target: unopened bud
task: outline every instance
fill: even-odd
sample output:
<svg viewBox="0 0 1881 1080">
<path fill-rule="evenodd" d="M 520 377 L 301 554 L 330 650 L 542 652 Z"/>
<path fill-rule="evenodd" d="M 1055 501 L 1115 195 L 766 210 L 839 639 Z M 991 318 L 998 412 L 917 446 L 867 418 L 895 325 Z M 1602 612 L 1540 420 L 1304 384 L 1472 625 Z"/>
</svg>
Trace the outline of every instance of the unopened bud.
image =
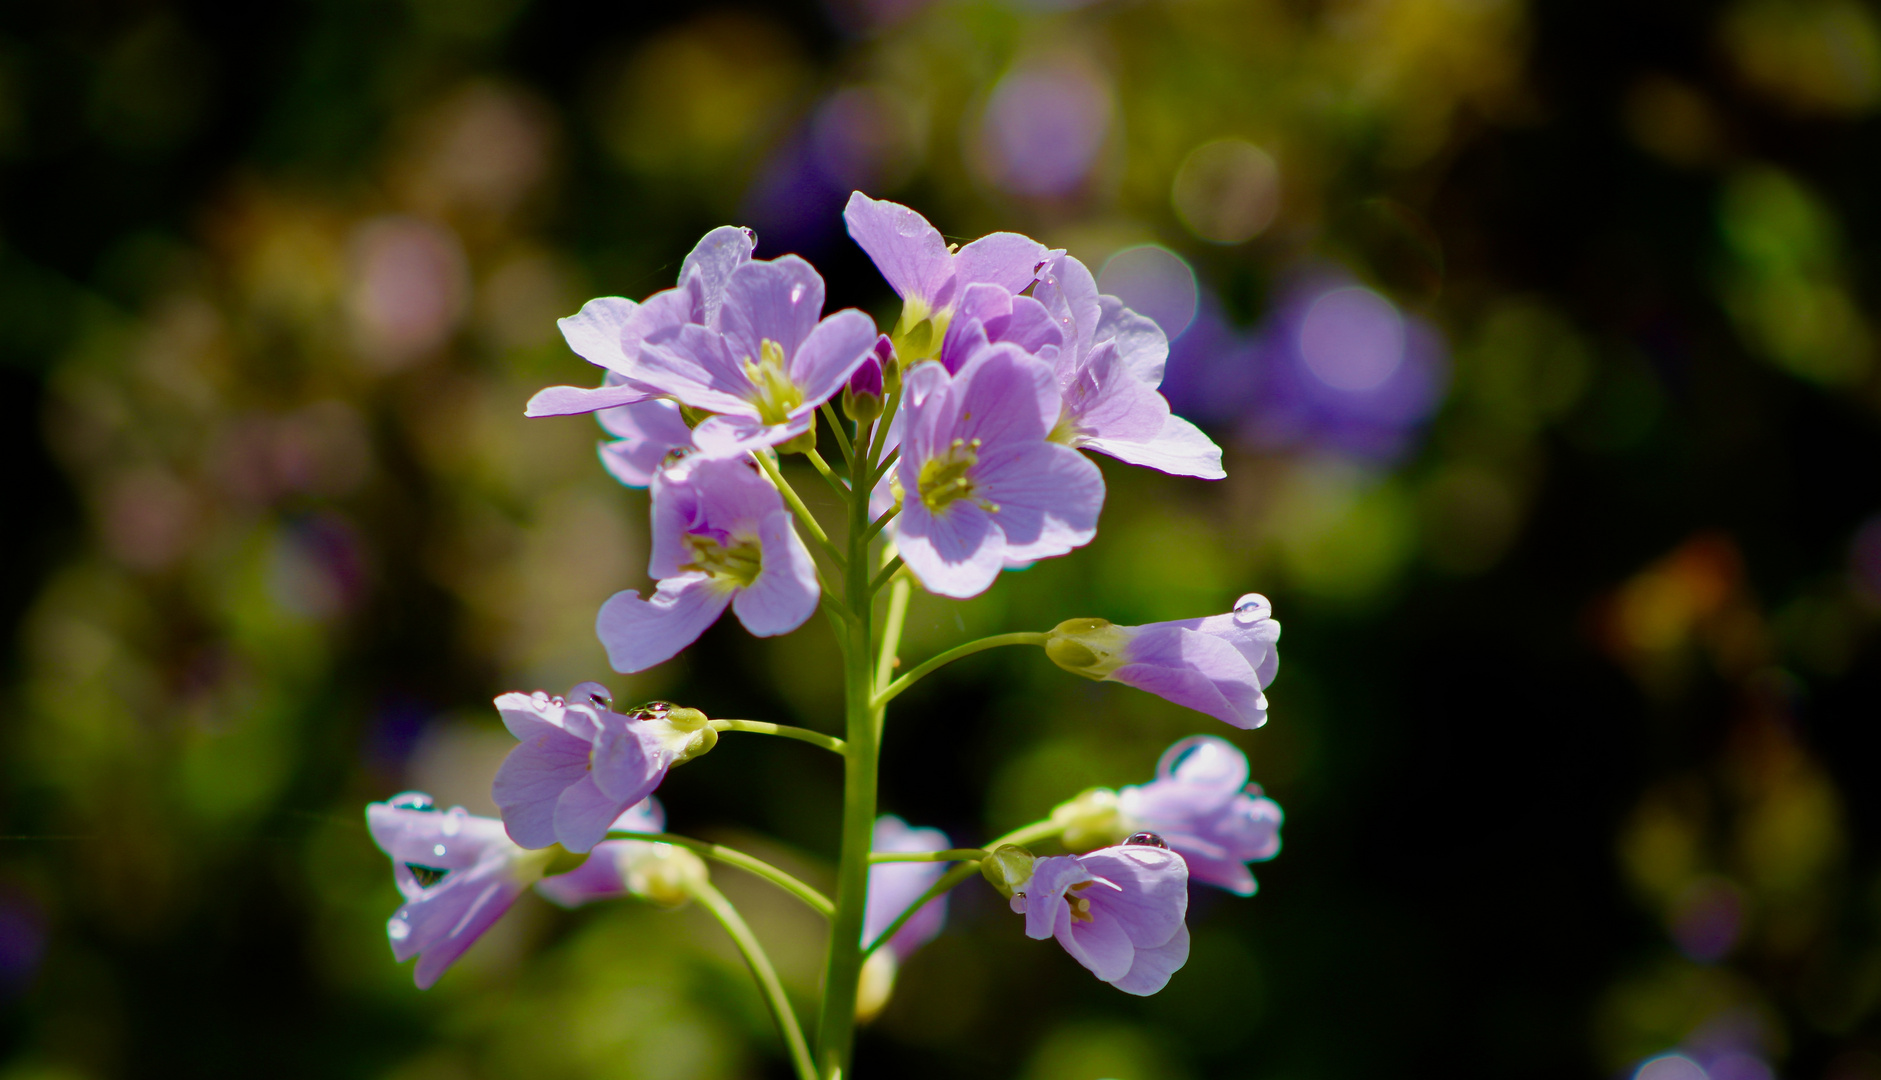
<svg viewBox="0 0 1881 1080">
<path fill-rule="evenodd" d="M 860 424 L 866 424 L 880 417 L 883 411 L 884 391 L 884 370 L 894 362 L 893 347 L 888 337 L 882 334 L 871 354 L 852 375 L 842 395 L 842 407 L 846 416 Z"/>
<path fill-rule="evenodd" d="M 1022 890 L 1032 877 L 1036 857 L 1028 850 L 1016 844 L 1005 844 L 996 849 L 980 862 L 982 876 L 1009 900 L 1014 893 Z"/>
<path fill-rule="evenodd" d="M 1102 788 L 1092 788 L 1053 809 L 1050 816 L 1052 824 L 1060 828 L 1063 845 L 1073 851 L 1086 851 L 1115 844 L 1124 839 L 1130 831 L 1122 817 L 1117 792 Z"/>
<path fill-rule="evenodd" d="M 710 880 L 704 861 L 691 851 L 672 844 L 657 842 L 630 842 L 620 849 L 619 857 L 623 883 L 630 892 L 660 906 L 679 907 L 691 899 L 697 886 Z"/>
<path fill-rule="evenodd" d="M 860 974 L 855 1009 L 856 1020 L 860 1023 L 869 1023 L 885 1006 L 891 997 L 898 968 L 898 962 L 893 950 L 885 945 L 871 954 L 863 964 Z"/>
<path fill-rule="evenodd" d="M 1127 662 L 1124 655 L 1135 628 L 1118 627 L 1106 620 L 1097 618 L 1081 618 L 1064 621 L 1049 632 L 1044 647 L 1048 657 L 1061 668 L 1094 679 L 1102 679 Z"/>
<path fill-rule="evenodd" d="M 683 764 L 714 749 L 719 732 L 711 726 L 710 719 L 700 710 L 678 706 L 668 702 L 654 701 L 636 707 L 625 714 L 633 721 L 653 725 L 660 739 L 675 752 L 674 766 Z"/>
</svg>

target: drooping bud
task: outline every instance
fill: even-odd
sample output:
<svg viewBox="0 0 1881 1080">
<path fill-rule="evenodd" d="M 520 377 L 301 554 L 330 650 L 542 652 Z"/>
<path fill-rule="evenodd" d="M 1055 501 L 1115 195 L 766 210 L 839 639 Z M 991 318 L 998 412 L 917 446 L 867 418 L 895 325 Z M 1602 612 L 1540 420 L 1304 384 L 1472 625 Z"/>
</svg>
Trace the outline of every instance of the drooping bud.
<svg viewBox="0 0 1881 1080">
<path fill-rule="evenodd" d="M 1131 832 L 1120 813 L 1118 793 L 1106 788 L 1092 788 L 1053 809 L 1050 816 L 1052 824 L 1062 829 L 1062 841 L 1067 849 L 1080 852 L 1116 844 Z"/>
<path fill-rule="evenodd" d="M 706 714 L 696 709 L 681 707 L 665 701 L 652 701 L 634 708 L 625 714 L 632 720 L 656 726 L 659 735 L 675 754 L 672 766 L 683 764 L 714 749 L 719 733 L 712 727 Z"/>
<path fill-rule="evenodd" d="M 861 968 L 855 1007 L 857 1023 L 867 1023 L 880 1013 L 891 998 L 899 965 L 893 949 L 884 946 L 871 953 Z"/>
<path fill-rule="evenodd" d="M 623 845 L 619 855 L 622 880 L 629 892 L 661 906 L 679 907 L 691 899 L 697 886 L 710 880 L 704 861 L 691 851 L 673 844 L 657 842 L 635 842 Z"/>
<path fill-rule="evenodd" d="M 895 355 L 890 338 L 886 335 L 880 335 L 872 353 L 852 375 L 842 395 L 842 407 L 846 416 L 860 424 L 867 424 L 880 417 L 883 411 L 884 391 L 884 372 L 895 364 Z"/>
<path fill-rule="evenodd" d="M 1015 892 L 1021 892 L 1032 877 L 1036 857 L 1028 850 L 1016 844 L 1005 844 L 996 849 L 980 862 L 982 876 L 1009 900 Z"/>
<path fill-rule="evenodd" d="M 1125 663 L 1124 652 L 1132 637 L 1131 628 L 1119 627 L 1106 620 L 1097 618 L 1081 618 L 1064 621 L 1050 631 L 1044 647 L 1048 657 L 1061 668 L 1094 679 L 1103 679 Z"/>
</svg>

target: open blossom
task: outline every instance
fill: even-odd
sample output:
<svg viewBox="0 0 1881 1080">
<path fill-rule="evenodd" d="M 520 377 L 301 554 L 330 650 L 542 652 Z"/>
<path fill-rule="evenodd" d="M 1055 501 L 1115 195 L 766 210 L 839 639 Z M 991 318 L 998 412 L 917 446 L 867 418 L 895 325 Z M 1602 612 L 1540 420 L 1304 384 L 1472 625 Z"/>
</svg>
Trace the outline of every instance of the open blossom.
<svg viewBox="0 0 1881 1080">
<path fill-rule="evenodd" d="M 985 591 L 1005 566 L 1063 554 L 1092 540 L 1105 493 L 1101 472 L 1083 456 L 1046 438 L 1058 414 L 1059 396 L 1047 365 L 1013 345 L 984 345 L 953 374 L 937 363 L 919 365 L 907 374 L 899 423 L 901 454 L 892 476 L 903 506 L 892 526 L 904 562 L 934 593 L 963 599 Z"/>
<path fill-rule="evenodd" d="M 592 682 L 575 686 L 567 699 L 542 694 L 506 693 L 494 701 L 507 729 L 520 741 L 497 771 L 492 791 L 511 839 L 524 848 L 539 849 L 558 843 L 573 853 L 587 852 L 603 839 L 612 822 L 652 793 L 671 767 L 710 749 L 718 737 L 702 713 L 657 702 L 622 714 L 611 710 L 607 689 Z"/>
<path fill-rule="evenodd" d="M 901 362 L 909 365 L 936 355 L 955 310 L 971 285 L 993 285 L 1006 294 L 1019 294 L 1036 280 L 1038 267 L 1051 253 L 1041 244 L 1020 234 L 1003 232 L 986 236 L 955 250 L 922 215 L 900 204 L 870 198 L 854 191 L 843 214 L 850 235 L 866 253 L 905 304 L 894 334 L 902 351 Z"/>
<path fill-rule="evenodd" d="M 1063 948 L 1101 980 L 1134 995 L 1146 996 L 1158 992 L 1188 959 L 1190 940 L 1186 924 L 1188 868 L 1181 856 L 1152 842 L 1123 844 L 1080 855 L 1045 857 L 1035 861 L 1030 879 L 1018 885 L 1011 898 L 1011 909 L 1026 916 L 1026 935 L 1039 941 L 1054 936 Z"/>
<path fill-rule="evenodd" d="M 429 988 L 454 961 L 509 909 L 519 896 L 540 878 L 549 863 L 549 853 L 526 851 L 510 840 L 500 820 L 468 814 L 461 806 L 438 812 L 429 797 L 413 791 L 367 807 L 367 822 L 375 843 L 392 858 L 395 882 L 406 901 L 386 924 L 394 957 L 401 962 L 418 957 L 413 979 L 420 989 Z"/>
<path fill-rule="evenodd" d="M 595 625 L 614 669 L 624 673 L 638 672 L 664 662 L 688 646 L 730 606 L 754 635 L 773 636 L 794 630 L 815 612 L 821 594 L 812 558 L 798 535 L 780 494 L 749 460 L 694 456 L 656 473 L 652 483 L 652 554 L 649 571 L 659 582 L 653 596 L 644 599 L 633 589 L 614 594 L 601 608 Z"/>
<path fill-rule="evenodd" d="M 1053 628 L 1045 645 L 1047 655 L 1062 668 L 1094 679 L 1121 682 L 1215 717 L 1239 728 L 1254 728 L 1266 723 L 1268 706 L 1264 691 L 1277 674 L 1280 627 L 1267 600 L 1258 594 L 1246 594 L 1229 614 L 1135 626 L 1117 626 L 1101 619 L 1070 619 Z"/>
<path fill-rule="evenodd" d="M 889 999 L 899 966 L 941 931 L 946 918 L 947 900 L 945 893 L 927 902 L 898 929 L 892 938 L 868 957 L 862 972 L 857 1005 L 858 1018 L 866 1020 L 877 1014 Z M 945 862 L 893 862 L 873 864 L 869 869 L 867 902 L 861 939 L 865 946 L 884 933 L 909 905 L 915 902 L 946 873 Z M 943 851 L 951 846 L 948 836 L 939 829 L 911 827 L 896 815 L 882 815 L 875 823 L 871 850 L 878 852 L 910 852 Z"/>
<path fill-rule="evenodd" d="M 537 884 L 537 891 L 561 907 L 572 908 L 596 901 L 634 895 L 668 907 L 684 903 L 691 895 L 691 886 L 706 879 L 706 869 L 696 855 L 682 847 L 664 842 L 624 839 L 603 841 L 594 847 L 586 861 L 570 872 L 546 878 Z M 664 830 L 664 811 L 656 799 L 650 798 L 632 807 L 612 823 L 612 830 L 656 833 Z"/>
<path fill-rule="evenodd" d="M 733 457 L 754 449 L 782 444 L 811 431 L 817 407 L 842 391 L 852 373 L 870 356 L 878 334 L 871 318 L 851 308 L 820 319 L 825 297 L 824 281 L 808 263 L 793 255 L 770 261 L 749 261 L 733 270 L 726 283 L 715 327 L 696 323 L 670 324 L 647 335 L 633 378 L 692 407 L 715 413 L 694 429 L 693 440 L 702 453 Z"/>
<path fill-rule="evenodd" d="M 734 271 L 749 262 L 757 239 L 749 229 L 726 226 L 707 233 L 682 263 L 678 287 L 655 294 L 641 304 L 618 296 L 591 299 L 577 314 L 557 321 L 572 351 L 608 373 L 601 388 L 555 386 L 539 391 L 528 403 L 525 414 L 532 417 L 579 414 L 646 400 L 661 392 L 639 381 L 642 344 L 651 333 L 689 323 L 716 329 L 728 282 Z"/>
<path fill-rule="evenodd" d="M 1279 852 L 1283 814 L 1278 804 L 1263 796 L 1258 785 L 1249 785 L 1248 759 L 1236 746 L 1214 736 L 1192 736 L 1173 745 L 1161 757 L 1152 783 L 1123 787 L 1117 794 L 1120 814 L 1128 828 L 1156 833 L 1186 860 L 1191 878 L 1245 896 L 1254 894 L 1257 884 L 1246 863 L 1271 859 Z"/>
</svg>

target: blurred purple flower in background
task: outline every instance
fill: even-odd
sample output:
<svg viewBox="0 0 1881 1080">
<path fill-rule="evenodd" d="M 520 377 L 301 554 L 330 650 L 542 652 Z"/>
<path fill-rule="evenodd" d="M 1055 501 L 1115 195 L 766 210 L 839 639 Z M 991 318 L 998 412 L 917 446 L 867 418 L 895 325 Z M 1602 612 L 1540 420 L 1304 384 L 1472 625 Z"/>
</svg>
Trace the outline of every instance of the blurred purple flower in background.
<svg viewBox="0 0 1881 1080">
<path fill-rule="evenodd" d="M 1086 180 L 1110 131 L 1114 103 L 1108 80 L 1087 60 L 1065 55 L 1018 66 L 999 81 L 988 98 L 978 134 L 981 164 L 991 182 L 1013 194 L 1032 198 L 1069 195 Z"/>
<path fill-rule="evenodd" d="M 864 945 L 874 941 L 899 915 L 945 873 L 947 864 L 940 862 L 877 863 L 869 869 L 868 901 L 862 937 Z M 940 829 L 912 827 L 896 815 L 882 815 L 875 824 L 871 851 L 907 853 L 948 850 L 952 842 Z M 945 893 L 927 903 L 901 927 L 883 949 L 892 951 L 901 962 L 941 932 L 946 917 L 947 901 Z"/>
<path fill-rule="evenodd" d="M 1031 876 L 1011 897 L 1011 909 L 1026 916 L 1026 935 L 1038 941 L 1054 936 L 1068 952 L 1102 981 L 1134 995 L 1145 996 L 1158 992 L 1188 959 L 1190 940 L 1186 924 L 1188 869 L 1182 857 L 1173 851 L 1148 843 L 1127 843 L 1084 854 L 1037 859 Z"/>
<path fill-rule="evenodd" d="M 9 888 L 0 887 L 0 1002 L 24 990 L 30 985 L 44 958 L 47 942 L 46 918 L 40 906 L 27 897 Z"/>
<path fill-rule="evenodd" d="M 1205 302 L 1193 326 L 1172 349 L 1164 391 L 1176 409 L 1206 423 L 1234 427 L 1241 443 L 1261 450 L 1322 449 L 1380 461 L 1395 460 L 1408 452 L 1443 398 L 1448 378 L 1447 350 L 1441 334 L 1424 319 L 1403 314 L 1387 297 L 1356 283 L 1341 270 L 1320 267 L 1304 273 L 1282 291 L 1264 325 L 1250 338 L 1242 337 L 1225 322 L 1214 305 Z"/>
<path fill-rule="evenodd" d="M 1246 863 L 1271 859 L 1280 851 L 1281 807 L 1262 795 L 1259 785 L 1250 785 L 1248 759 L 1237 747 L 1215 736 L 1194 736 L 1170 746 L 1158 762 L 1156 779 L 1149 784 L 1126 786 L 1118 791 L 1118 807 L 1128 828 L 1156 833 L 1187 861 L 1191 880 L 1212 884 L 1244 896 L 1253 895 L 1258 886 Z"/>
</svg>

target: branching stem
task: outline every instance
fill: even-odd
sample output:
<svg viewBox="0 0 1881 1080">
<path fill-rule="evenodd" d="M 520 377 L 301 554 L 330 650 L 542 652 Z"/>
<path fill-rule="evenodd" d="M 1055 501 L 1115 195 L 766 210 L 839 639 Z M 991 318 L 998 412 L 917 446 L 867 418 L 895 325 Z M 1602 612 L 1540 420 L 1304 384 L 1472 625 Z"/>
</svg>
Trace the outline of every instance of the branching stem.
<svg viewBox="0 0 1881 1080">
<path fill-rule="evenodd" d="M 698 902 L 716 917 L 740 950 L 758 984 L 786 1045 L 798 1080 L 817 1080 L 817 1072 L 799 1023 L 774 968 L 757 939 L 734 906 L 711 883 L 702 881 L 693 885 L 692 892 Z"/>
<path fill-rule="evenodd" d="M 875 703 L 878 708 L 884 706 L 915 683 L 933 671 L 954 661 L 984 650 L 1009 645 L 1043 645 L 1049 636 L 1045 633 L 1033 632 L 1016 632 L 983 638 L 954 647 L 922 663 L 888 685 L 877 694 Z"/>
<path fill-rule="evenodd" d="M 611 839 L 631 839 L 673 844 L 685 848 L 707 858 L 744 870 L 767 880 L 795 896 L 826 918 L 834 914 L 834 905 L 830 899 L 808 884 L 780 869 L 745 853 L 725 846 L 673 834 L 610 830 L 607 835 Z"/>
<path fill-rule="evenodd" d="M 846 746 L 843 740 L 808 729 L 765 722 L 729 719 L 712 719 L 709 724 L 716 730 L 768 734 L 796 740 L 811 744 L 841 755 L 845 753 Z"/>
</svg>

